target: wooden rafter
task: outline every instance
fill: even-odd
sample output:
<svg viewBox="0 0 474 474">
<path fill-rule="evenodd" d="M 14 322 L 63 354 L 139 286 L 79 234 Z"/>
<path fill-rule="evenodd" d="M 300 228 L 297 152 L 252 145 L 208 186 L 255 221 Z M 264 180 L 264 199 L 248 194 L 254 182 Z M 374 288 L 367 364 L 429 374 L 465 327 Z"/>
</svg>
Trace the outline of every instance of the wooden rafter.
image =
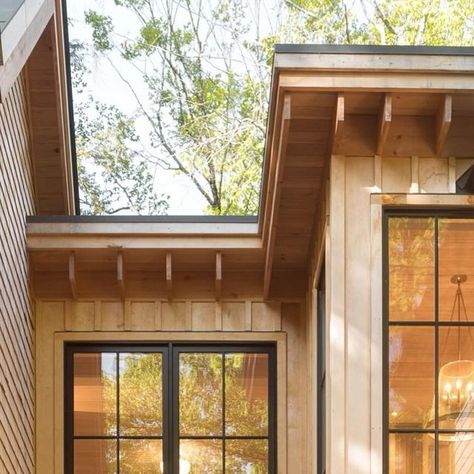
<svg viewBox="0 0 474 474">
<path fill-rule="evenodd" d="M 74 252 L 71 252 L 69 256 L 68 265 L 68 271 L 69 281 L 71 292 L 72 297 L 73 299 L 77 299 L 77 288 L 76 267 L 75 256 Z"/>
<path fill-rule="evenodd" d="M 166 255 L 166 286 L 167 296 L 168 300 L 172 300 L 173 295 L 172 274 L 172 255 L 169 251 Z"/>
<path fill-rule="evenodd" d="M 117 282 L 121 298 L 125 300 L 125 286 L 124 271 L 123 254 L 120 250 L 117 255 Z"/>
<path fill-rule="evenodd" d="M 331 141 L 331 154 L 337 154 L 338 146 L 342 133 L 344 124 L 344 116 L 345 112 L 344 107 L 344 93 L 338 93 L 337 98 L 335 112 L 333 127 L 333 133 Z"/>
<path fill-rule="evenodd" d="M 445 94 L 442 99 L 438 112 L 437 116 L 436 133 L 436 154 L 438 157 L 441 153 L 444 147 L 452 120 L 452 95 L 449 94 Z"/>
<path fill-rule="evenodd" d="M 380 156 L 382 155 L 385 143 L 387 139 L 390 127 L 392 120 L 392 93 L 385 93 L 383 97 L 379 113 L 378 126 L 378 132 L 377 141 L 376 154 Z"/>
<path fill-rule="evenodd" d="M 281 187 L 286 156 L 291 116 L 291 96 L 286 93 L 283 103 L 282 122 L 280 132 L 280 137 L 277 155 L 273 197 L 270 210 L 269 231 L 269 237 L 266 249 L 264 273 L 264 297 L 266 300 L 269 296 L 273 264 L 274 251 L 276 236 L 278 214 L 278 210 L 281 194 Z"/>
<path fill-rule="evenodd" d="M 216 252 L 216 270 L 215 291 L 215 297 L 217 301 L 219 301 L 221 297 L 222 293 L 222 256 L 221 252 Z"/>
</svg>

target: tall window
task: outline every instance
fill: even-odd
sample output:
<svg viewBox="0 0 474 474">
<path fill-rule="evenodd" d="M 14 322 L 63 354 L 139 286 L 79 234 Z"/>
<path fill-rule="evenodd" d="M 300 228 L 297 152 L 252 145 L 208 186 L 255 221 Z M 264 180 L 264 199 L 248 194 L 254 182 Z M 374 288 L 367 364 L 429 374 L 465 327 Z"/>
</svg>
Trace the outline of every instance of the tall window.
<svg viewBox="0 0 474 474">
<path fill-rule="evenodd" d="M 385 309 L 385 392 L 386 459 L 385 472 L 392 474 L 466 474 L 474 471 L 474 214 L 448 212 L 430 213 L 417 212 L 407 215 L 388 213 L 385 218 Z"/>
<path fill-rule="evenodd" d="M 169 344 L 121 346 L 71 345 L 66 348 L 66 473 L 77 474 L 102 474 L 163 473 L 170 474 L 241 473 L 258 474 L 275 472 L 275 354 L 272 346 L 190 346 Z"/>
</svg>

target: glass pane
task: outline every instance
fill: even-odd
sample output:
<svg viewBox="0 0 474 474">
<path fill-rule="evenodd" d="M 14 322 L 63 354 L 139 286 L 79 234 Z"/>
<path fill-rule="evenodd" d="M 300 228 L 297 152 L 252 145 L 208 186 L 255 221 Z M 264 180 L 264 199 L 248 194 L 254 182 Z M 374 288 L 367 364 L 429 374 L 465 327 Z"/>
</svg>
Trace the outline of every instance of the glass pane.
<svg viewBox="0 0 474 474">
<path fill-rule="evenodd" d="M 115 440 L 101 440 L 82 439 L 74 441 L 74 474 L 115 474 L 117 471 L 117 452 Z"/>
<path fill-rule="evenodd" d="M 268 434 L 268 354 L 253 354 L 242 353 L 238 354 L 225 354 L 225 414 L 226 434 L 230 436 L 234 435 L 247 436 L 257 435 L 264 436 Z"/>
<path fill-rule="evenodd" d="M 439 320 L 449 320 L 474 321 L 474 267 L 472 257 L 474 253 L 474 219 L 439 219 L 439 226 L 439 306 Z M 460 294 L 461 298 L 457 297 L 458 286 L 456 276 L 460 276 Z"/>
<path fill-rule="evenodd" d="M 108 353 L 75 353 L 74 360 L 74 433 L 77 437 L 87 435 L 92 436 L 116 434 L 116 354 Z"/>
<path fill-rule="evenodd" d="M 390 320 L 434 320 L 434 218 L 389 218 L 389 314 Z"/>
<path fill-rule="evenodd" d="M 222 461 L 222 440 L 180 440 L 180 474 L 222 474 L 223 470 Z"/>
<path fill-rule="evenodd" d="M 469 429 L 474 429 L 474 327 L 440 327 L 439 332 L 439 428 L 460 430 Z"/>
<path fill-rule="evenodd" d="M 268 440 L 226 440 L 226 457 L 225 472 L 235 474 L 240 473 L 244 474 L 251 473 L 259 474 L 268 473 Z"/>
<path fill-rule="evenodd" d="M 162 434 L 163 403 L 162 398 L 163 389 L 162 384 L 162 353 L 121 353 L 119 364 L 120 375 L 119 379 L 120 387 L 120 429 L 121 435 L 134 436 L 156 436 Z"/>
<path fill-rule="evenodd" d="M 389 412 L 390 428 L 430 428 L 434 418 L 433 412 L 434 390 L 434 327 L 407 327 L 391 326 L 389 334 Z"/>
<path fill-rule="evenodd" d="M 474 433 L 456 433 L 458 434 L 444 435 L 440 434 L 439 451 L 439 474 L 471 474 L 474 470 Z"/>
<path fill-rule="evenodd" d="M 426 434 L 398 433 L 389 435 L 389 474 L 434 474 L 434 435 Z"/>
<path fill-rule="evenodd" d="M 179 357 L 179 422 L 181 435 L 222 435 L 222 386 L 223 382 L 222 359 L 222 354 L 212 353 L 181 353 Z"/>
<path fill-rule="evenodd" d="M 162 440 L 140 440 L 120 439 L 120 474 L 154 474 L 161 473 L 163 464 L 162 444 Z"/>
</svg>

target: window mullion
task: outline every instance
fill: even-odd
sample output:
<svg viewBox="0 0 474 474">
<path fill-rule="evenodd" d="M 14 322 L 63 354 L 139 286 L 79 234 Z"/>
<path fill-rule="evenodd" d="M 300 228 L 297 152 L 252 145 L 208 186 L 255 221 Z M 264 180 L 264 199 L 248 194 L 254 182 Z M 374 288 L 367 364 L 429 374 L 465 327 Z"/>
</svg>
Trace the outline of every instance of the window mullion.
<svg viewBox="0 0 474 474">
<path fill-rule="evenodd" d="M 434 406 L 435 429 L 435 473 L 438 474 L 439 470 L 439 399 L 438 401 L 439 393 L 438 388 L 439 380 L 438 382 L 439 373 L 438 369 L 439 365 L 439 283 L 438 285 L 439 279 L 438 277 L 439 273 L 439 257 L 438 234 L 439 218 L 435 216 L 434 237 L 434 253 L 435 251 L 434 260 L 434 295 L 435 339 L 434 356 L 435 354 L 434 367 L 435 372 L 434 383 L 435 387 L 434 400 L 435 408 Z"/>
<path fill-rule="evenodd" d="M 117 352 L 116 355 L 116 440 L 117 446 L 116 450 L 117 462 L 117 474 L 120 474 L 120 353 Z"/>
</svg>

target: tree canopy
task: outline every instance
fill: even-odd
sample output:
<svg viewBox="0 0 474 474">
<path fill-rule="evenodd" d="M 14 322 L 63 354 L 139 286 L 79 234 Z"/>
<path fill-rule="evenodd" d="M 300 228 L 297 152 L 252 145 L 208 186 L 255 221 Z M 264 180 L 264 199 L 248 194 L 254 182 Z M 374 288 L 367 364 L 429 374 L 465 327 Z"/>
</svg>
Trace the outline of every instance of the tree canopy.
<svg viewBox="0 0 474 474">
<path fill-rule="evenodd" d="M 80 15 L 70 16 L 71 58 L 75 107 L 76 141 L 82 212 L 96 214 L 128 213 L 139 214 L 168 213 L 169 196 L 161 189 L 159 176 L 181 176 L 202 200 L 205 214 L 257 214 L 258 208 L 273 47 L 275 43 L 383 44 L 434 45 L 470 45 L 474 43 L 474 2 L 466 0 L 211 0 L 87 0 Z M 100 67 L 107 78 L 107 86 L 121 92 L 107 100 L 94 94 L 93 81 Z"/>
</svg>

